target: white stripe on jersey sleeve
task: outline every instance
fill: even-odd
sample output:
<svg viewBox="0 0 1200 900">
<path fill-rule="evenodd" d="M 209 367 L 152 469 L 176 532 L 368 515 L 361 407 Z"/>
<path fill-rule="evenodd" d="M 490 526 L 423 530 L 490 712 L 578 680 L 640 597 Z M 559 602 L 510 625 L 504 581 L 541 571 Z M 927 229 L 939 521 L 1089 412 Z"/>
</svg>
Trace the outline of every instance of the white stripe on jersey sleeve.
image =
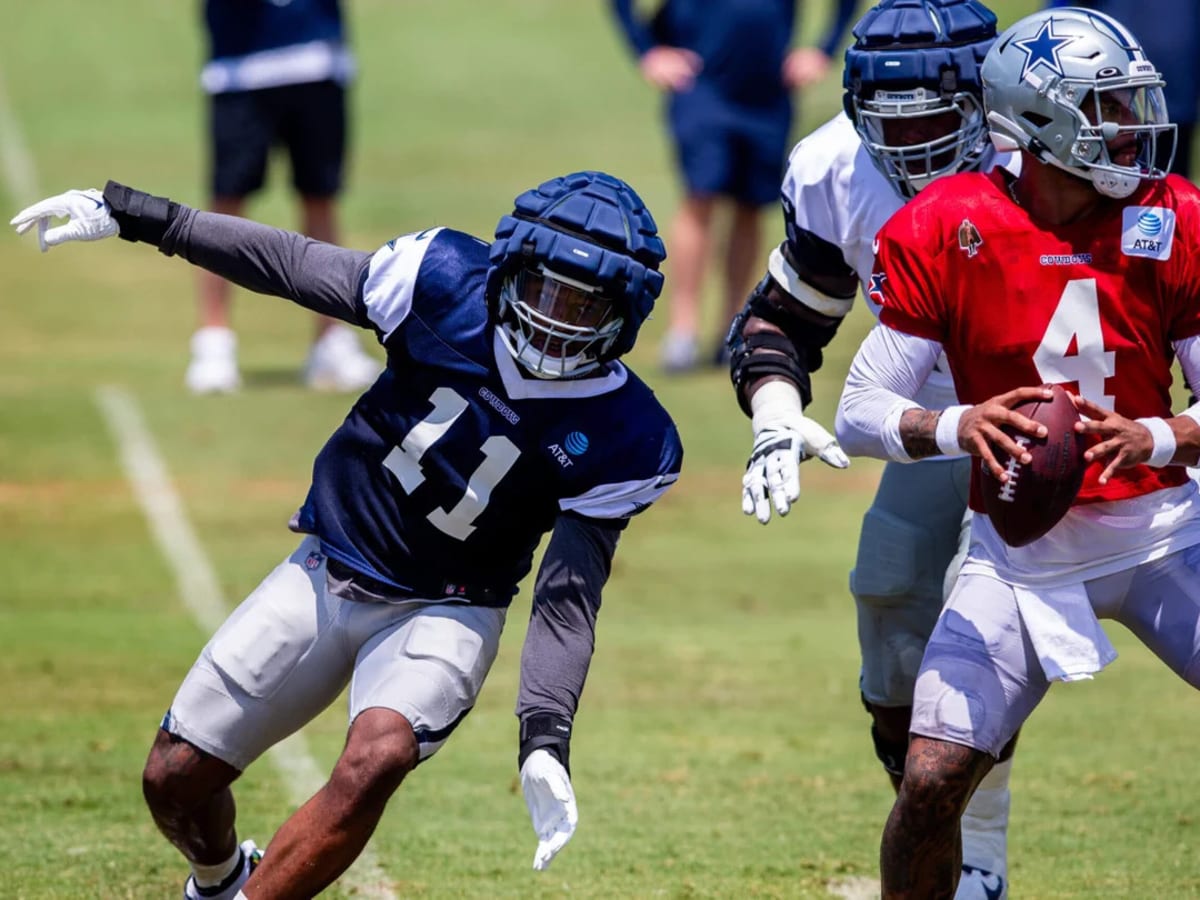
<svg viewBox="0 0 1200 900">
<path fill-rule="evenodd" d="M 796 301 L 827 317 L 840 319 L 845 317 L 851 310 L 855 298 L 837 298 L 824 294 L 802 280 L 789 263 L 778 246 L 769 255 L 768 272 L 783 289 Z"/>
<path fill-rule="evenodd" d="M 559 500 L 561 510 L 574 512 L 591 518 L 602 519 L 625 518 L 642 511 L 659 499 L 678 478 L 678 473 L 670 473 L 652 478 L 597 486 L 578 496 Z"/>
<path fill-rule="evenodd" d="M 388 242 L 372 256 L 363 290 L 363 301 L 369 318 L 377 326 L 385 342 L 407 317 L 411 310 L 418 271 L 433 238 L 443 229 L 439 227 L 402 236 Z"/>
</svg>

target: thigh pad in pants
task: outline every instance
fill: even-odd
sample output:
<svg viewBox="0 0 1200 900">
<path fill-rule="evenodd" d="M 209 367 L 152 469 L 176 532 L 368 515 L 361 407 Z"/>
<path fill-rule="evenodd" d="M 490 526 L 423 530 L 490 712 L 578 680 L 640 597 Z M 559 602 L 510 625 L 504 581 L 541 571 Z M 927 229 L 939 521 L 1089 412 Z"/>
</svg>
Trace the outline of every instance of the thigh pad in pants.
<svg viewBox="0 0 1200 900">
<path fill-rule="evenodd" d="M 972 747 L 998 757 L 1050 687 L 1022 624 L 1012 587 L 994 578 L 980 575 L 961 576 L 930 638 L 914 690 L 911 733 Z"/>
<path fill-rule="evenodd" d="M 422 762 L 438 750 L 471 709 L 496 656 L 507 610 L 457 603 L 414 603 L 388 627 L 381 629 L 361 646 L 350 690 L 350 721 L 366 708 L 383 707 L 401 713 L 413 727 Z"/>
<path fill-rule="evenodd" d="M 857 604 L 859 641 L 862 655 L 862 692 L 869 702 L 883 706 L 908 706 L 911 702 L 913 687 L 928 638 L 941 611 L 946 570 L 957 550 L 969 471 L 956 461 L 904 466 L 889 463 L 875 500 L 863 519 L 855 568 L 850 577 L 850 588 Z"/>
<path fill-rule="evenodd" d="M 329 594 L 326 588 L 325 560 L 316 538 L 310 536 L 247 597 L 209 641 L 178 691 L 162 727 L 242 771 L 271 745 L 293 733 L 331 704 L 349 681 L 354 657 L 346 633 L 346 611 L 353 605 Z"/>
</svg>

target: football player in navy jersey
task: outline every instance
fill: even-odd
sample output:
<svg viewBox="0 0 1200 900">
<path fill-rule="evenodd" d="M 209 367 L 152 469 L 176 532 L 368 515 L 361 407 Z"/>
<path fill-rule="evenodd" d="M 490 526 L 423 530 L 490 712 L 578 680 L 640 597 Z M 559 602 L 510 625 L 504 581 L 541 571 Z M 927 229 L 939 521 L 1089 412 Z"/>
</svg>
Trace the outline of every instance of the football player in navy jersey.
<svg viewBox="0 0 1200 900">
<path fill-rule="evenodd" d="M 297 549 L 241 604 L 205 647 L 170 706 L 144 768 L 144 792 L 157 826 L 192 864 L 185 897 L 270 898 L 314 895 L 337 878 L 359 854 L 404 775 L 439 749 L 472 707 L 494 658 L 508 607 L 543 535 L 552 532 L 537 579 L 521 664 L 518 769 L 538 841 L 533 868 L 544 869 L 573 834 L 578 817 L 568 769 L 571 729 L 593 649 L 595 621 L 619 536 L 631 517 L 654 503 L 678 477 L 683 453 L 676 428 L 649 388 L 621 363 L 661 289 L 664 248 L 651 215 L 628 184 L 601 172 L 579 172 L 549 181 L 519 196 L 490 243 L 444 227 L 395 238 L 373 254 L 345 249 L 245 220 L 208 213 L 109 182 L 104 191 L 70 191 L 32 206 L 12 220 L 21 232 L 36 226 L 42 246 L 113 236 L 149 243 L 255 291 L 284 297 L 310 309 L 374 331 L 387 351 L 387 366 L 316 457 L 311 488 L 291 527 L 304 535 Z M 236 837 L 231 784 L 250 763 L 327 707 L 350 684 L 347 743 L 327 783 L 277 830 L 265 855 Z"/>
<path fill-rule="evenodd" d="M 986 138 L 979 67 L 996 34 L 996 16 L 978 0 L 881 0 L 854 26 L 855 43 L 845 52 L 844 111 L 800 141 L 792 151 L 781 192 L 787 239 L 771 253 L 766 272 L 731 330 L 732 374 L 741 408 L 752 416 L 754 442 L 742 483 L 744 512 L 766 524 L 774 511 L 786 516 L 800 494 L 799 460 L 815 456 L 838 468 L 849 463 L 832 434 L 803 412 L 812 400 L 810 374 L 821 365 L 823 352 L 861 290 L 873 312 L 878 310 L 879 285 L 872 281 L 875 234 L 892 215 L 937 178 L 956 172 L 1012 163 L 1009 154 L 995 154 Z M 849 587 L 855 599 L 861 657 L 860 698 L 871 716 L 871 736 L 877 756 L 897 788 L 901 782 L 908 743 L 914 684 L 925 646 L 943 604 L 944 582 L 953 582 L 966 508 L 969 460 L 933 459 L 916 466 L 887 465 L 863 523 Z M 1007 893 L 1006 837 L 1010 805 L 1011 744 L 974 794 L 962 821 L 963 869 L 957 900 L 997 900 Z M 921 397 L 933 409 L 957 403 L 949 368 L 943 363 L 924 381 Z"/>
</svg>

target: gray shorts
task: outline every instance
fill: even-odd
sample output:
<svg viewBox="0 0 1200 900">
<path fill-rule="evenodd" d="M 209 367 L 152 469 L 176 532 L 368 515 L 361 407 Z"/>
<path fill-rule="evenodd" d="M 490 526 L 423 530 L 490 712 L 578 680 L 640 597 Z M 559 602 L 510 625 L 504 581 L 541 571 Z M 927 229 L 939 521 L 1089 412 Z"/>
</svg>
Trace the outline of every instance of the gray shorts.
<svg viewBox="0 0 1200 900">
<path fill-rule="evenodd" d="M 325 558 L 315 537 L 309 537 L 254 590 L 213 636 L 182 683 L 162 727 L 241 770 L 275 744 L 301 728 L 333 702 L 349 682 L 349 721 L 367 708 L 384 707 L 402 714 L 414 728 L 423 760 L 437 751 L 473 706 L 497 652 L 507 610 L 453 602 L 412 600 L 396 603 L 367 603 L 342 599 L 327 592 Z"/>
<path fill-rule="evenodd" d="M 960 545 L 967 498 L 971 459 L 911 464 L 889 463 L 884 470 L 873 504 L 863 518 L 855 567 L 850 576 L 850 588 L 857 606 L 858 632 L 862 661 L 860 687 L 867 700 L 880 707 L 910 706 L 916 677 L 927 642 L 943 605 L 946 575 Z"/>
<path fill-rule="evenodd" d="M 1013 588 L 993 577 L 981 575 L 961 575 L 930 640 L 916 685 L 911 733 L 974 747 L 997 757 L 1050 688 L 1019 614 Z M 1200 687 L 1200 546 L 1193 546 L 1152 562 L 1084 583 L 1096 616 L 1120 621 L 1175 672 L 1195 687 Z"/>
</svg>

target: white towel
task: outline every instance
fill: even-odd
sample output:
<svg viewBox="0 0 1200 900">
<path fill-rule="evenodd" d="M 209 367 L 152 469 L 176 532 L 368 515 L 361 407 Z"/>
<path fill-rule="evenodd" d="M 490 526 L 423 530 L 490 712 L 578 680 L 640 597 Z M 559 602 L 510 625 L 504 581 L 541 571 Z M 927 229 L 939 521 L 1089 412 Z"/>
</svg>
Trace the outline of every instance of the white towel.
<svg viewBox="0 0 1200 900">
<path fill-rule="evenodd" d="M 1070 681 L 1090 679 L 1118 656 L 1098 620 L 1082 583 L 1065 587 L 1041 588 L 1036 591 L 1014 586 L 1018 608 L 1046 677 L 1050 680 Z"/>
</svg>

